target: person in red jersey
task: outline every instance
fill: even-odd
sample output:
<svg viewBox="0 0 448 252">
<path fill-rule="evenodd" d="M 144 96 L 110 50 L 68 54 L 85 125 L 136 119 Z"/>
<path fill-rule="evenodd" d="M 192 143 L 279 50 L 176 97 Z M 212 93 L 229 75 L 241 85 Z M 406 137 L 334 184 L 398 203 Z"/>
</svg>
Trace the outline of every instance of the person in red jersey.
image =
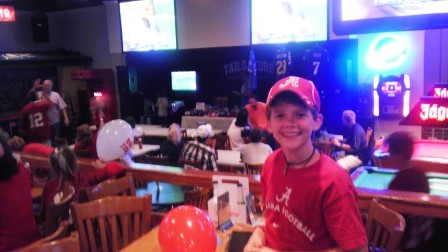
<svg viewBox="0 0 448 252">
<path fill-rule="evenodd" d="M 20 121 L 20 133 L 28 143 L 41 143 L 45 145 L 51 146 L 51 130 L 47 115 L 49 108 L 53 105 L 47 101 L 38 101 L 37 96 L 35 92 L 31 92 L 27 95 L 29 95 L 30 102 L 24 106 L 21 112 Z"/>
<path fill-rule="evenodd" d="M 320 107 L 320 98 L 317 90 L 311 81 L 293 76 L 289 76 L 276 82 L 269 92 L 267 100 L 267 107 L 268 129 L 281 147 L 267 157 L 262 170 L 261 181 L 263 201 L 265 205 L 265 225 L 257 226 L 243 251 L 309 251 L 339 249 L 346 251 L 367 251 L 367 238 L 356 200 L 356 191 L 348 173 L 329 157 L 321 153 L 314 148 L 311 138 L 313 132 L 321 127 L 324 117 L 319 113 Z"/>
<path fill-rule="evenodd" d="M 33 214 L 31 190 L 30 172 L 26 169 L 22 163 L 16 161 L 9 146 L 4 138 L 0 136 L 0 226 L 0 251 L 11 251 L 27 245 L 40 238 L 35 222 Z"/>
</svg>

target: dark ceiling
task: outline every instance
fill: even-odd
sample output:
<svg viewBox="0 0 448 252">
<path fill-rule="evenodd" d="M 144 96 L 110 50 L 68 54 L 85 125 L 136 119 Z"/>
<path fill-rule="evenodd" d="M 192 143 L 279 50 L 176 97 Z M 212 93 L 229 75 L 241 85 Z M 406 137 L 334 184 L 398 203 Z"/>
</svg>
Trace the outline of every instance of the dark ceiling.
<svg viewBox="0 0 448 252">
<path fill-rule="evenodd" d="M 117 1 L 115 0 L 0 0 L 0 5 L 7 5 L 14 6 L 15 10 L 28 11 L 51 12 L 65 10 L 81 8 L 102 5 L 104 1 Z"/>
</svg>

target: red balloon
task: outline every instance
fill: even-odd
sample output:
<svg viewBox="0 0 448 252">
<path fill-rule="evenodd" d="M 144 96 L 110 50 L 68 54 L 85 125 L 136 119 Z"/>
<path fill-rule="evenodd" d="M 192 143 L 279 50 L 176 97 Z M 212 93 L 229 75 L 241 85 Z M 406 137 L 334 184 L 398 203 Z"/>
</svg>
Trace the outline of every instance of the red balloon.
<svg viewBox="0 0 448 252">
<path fill-rule="evenodd" d="M 167 213 L 159 226 L 158 239 L 163 252 L 182 251 L 214 252 L 216 250 L 217 240 L 217 236 L 214 224 L 213 222 L 206 212 L 196 207 L 186 205 L 175 208 Z"/>
</svg>

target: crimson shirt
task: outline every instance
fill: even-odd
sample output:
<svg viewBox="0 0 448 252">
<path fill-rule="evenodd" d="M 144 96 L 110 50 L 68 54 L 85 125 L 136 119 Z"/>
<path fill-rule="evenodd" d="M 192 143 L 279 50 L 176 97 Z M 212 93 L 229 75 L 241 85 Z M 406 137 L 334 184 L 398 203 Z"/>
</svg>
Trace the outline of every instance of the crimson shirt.
<svg viewBox="0 0 448 252">
<path fill-rule="evenodd" d="M 356 192 L 348 173 L 327 156 L 321 154 L 321 158 L 315 163 L 303 169 L 288 169 L 287 174 L 283 174 L 286 163 L 283 151 L 279 149 L 268 157 L 262 170 L 261 179 L 263 198 L 265 205 L 265 218 L 266 222 L 265 231 L 266 245 L 271 248 L 279 250 L 296 251 L 304 251 L 322 250 L 339 247 L 346 251 L 362 247 L 367 245 L 367 239 L 356 200 Z"/>
<path fill-rule="evenodd" d="M 50 139 L 51 139 L 51 128 L 48 119 L 47 113 L 49 108 L 52 106 L 50 102 L 44 101 L 37 102 L 32 102 L 25 105 L 21 112 L 20 126 L 24 133 L 24 137 L 29 144 L 33 142 L 37 143 L 41 143 Z"/>
<path fill-rule="evenodd" d="M 19 164 L 19 171 L 13 175 L 6 181 L 0 181 L 0 251 L 10 251 L 27 245 L 40 238 L 40 236 L 36 227 L 33 214 L 32 203 L 31 189 L 30 174 L 20 162 Z"/>
</svg>

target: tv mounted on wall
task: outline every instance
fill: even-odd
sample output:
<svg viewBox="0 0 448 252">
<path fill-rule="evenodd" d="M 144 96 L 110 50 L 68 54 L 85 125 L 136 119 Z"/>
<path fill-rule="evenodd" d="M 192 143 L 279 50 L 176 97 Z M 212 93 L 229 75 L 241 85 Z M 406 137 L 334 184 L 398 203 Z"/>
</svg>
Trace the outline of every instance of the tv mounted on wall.
<svg viewBox="0 0 448 252">
<path fill-rule="evenodd" d="M 258 44 L 281 43 L 311 41 L 320 41 L 327 40 L 327 22 L 327 0 L 303 0 L 299 1 L 287 0 L 282 1 L 262 0 L 251 0 L 251 44 Z"/>
<path fill-rule="evenodd" d="M 333 0 L 332 15 L 333 30 L 336 34 L 342 35 L 368 33 L 398 31 L 430 29 L 444 28 L 448 27 L 448 1 L 439 1 L 417 0 L 413 1 L 405 0 Z"/>
<path fill-rule="evenodd" d="M 196 91 L 197 87 L 197 84 L 196 71 L 175 71 L 171 72 L 171 86 L 173 91 Z"/>
<path fill-rule="evenodd" d="M 177 49 L 176 25 L 175 12 L 175 0 L 138 0 L 136 1 L 123 1 L 119 2 L 120 21 L 121 27 L 122 48 L 123 52 L 159 50 L 168 49 Z"/>
</svg>

